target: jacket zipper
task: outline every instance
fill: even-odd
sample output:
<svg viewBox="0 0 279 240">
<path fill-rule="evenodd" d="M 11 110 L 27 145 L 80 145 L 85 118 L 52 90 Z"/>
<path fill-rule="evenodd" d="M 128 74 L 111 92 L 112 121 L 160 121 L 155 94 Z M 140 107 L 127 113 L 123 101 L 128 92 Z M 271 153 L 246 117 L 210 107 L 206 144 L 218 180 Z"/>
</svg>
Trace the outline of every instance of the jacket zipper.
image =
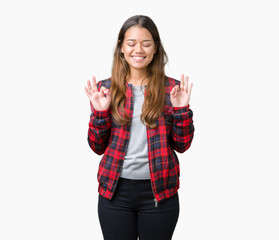
<svg viewBox="0 0 279 240">
<path fill-rule="evenodd" d="M 154 196 L 155 207 L 158 207 L 158 200 L 156 199 L 152 184 L 152 179 L 150 179 L 151 184 L 151 188 Z M 147 136 L 148 143 L 148 160 L 149 164 L 150 176 L 152 173 L 151 174 L 152 171 L 150 166 L 149 153 L 149 145 L 150 145 L 148 137 Z M 148 135 L 148 126 L 146 126 L 147 131 L 147 135 Z"/>
<path fill-rule="evenodd" d="M 158 202 L 156 198 L 154 199 L 155 203 L 155 207 L 158 207 Z"/>
<path fill-rule="evenodd" d="M 158 207 L 158 200 L 156 199 L 154 191 L 152 185 L 152 180 L 151 182 L 151 187 L 154 197 L 155 207 Z"/>
</svg>

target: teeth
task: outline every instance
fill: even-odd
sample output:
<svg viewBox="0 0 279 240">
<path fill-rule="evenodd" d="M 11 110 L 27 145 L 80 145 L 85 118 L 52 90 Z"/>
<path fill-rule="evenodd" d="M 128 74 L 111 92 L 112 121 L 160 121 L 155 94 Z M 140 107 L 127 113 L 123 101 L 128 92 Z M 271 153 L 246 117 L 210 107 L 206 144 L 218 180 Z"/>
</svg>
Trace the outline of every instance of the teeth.
<svg viewBox="0 0 279 240">
<path fill-rule="evenodd" d="M 132 57 L 135 59 L 144 59 L 144 57 Z"/>
</svg>

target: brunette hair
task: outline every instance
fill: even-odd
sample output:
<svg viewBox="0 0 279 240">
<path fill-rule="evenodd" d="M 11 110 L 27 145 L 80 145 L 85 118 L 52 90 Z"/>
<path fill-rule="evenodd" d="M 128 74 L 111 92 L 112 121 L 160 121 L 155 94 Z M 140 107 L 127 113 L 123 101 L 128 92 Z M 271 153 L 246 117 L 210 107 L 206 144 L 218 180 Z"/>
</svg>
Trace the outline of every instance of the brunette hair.
<svg viewBox="0 0 279 240">
<path fill-rule="evenodd" d="M 131 123 L 131 119 L 126 112 L 124 108 L 124 104 L 126 99 L 126 81 L 129 74 L 129 66 L 125 59 L 121 49 L 126 32 L 130 27 L 137 26 L 147 29 L 151 34 L 157 50 L 147 68 L 149 81 L 146 86 L 146 94 L 142 109 L 141 121 L 152 128 L 156 127 L 155 121 L 158 118 L 164 107 L 165 97 L 165 72 L 164 67 L 168 60 L 167 55 L 162 45 L 158 30 L 152 19 L 147 16 L 137 15 L 126 20 L 122 26 L 118 35 L 117 43 L 114 52 L 111 81 L 111 92 L 112 100 L 111 105 L 112 115 L 116 123 L 122 125 Z"/>
</svg>

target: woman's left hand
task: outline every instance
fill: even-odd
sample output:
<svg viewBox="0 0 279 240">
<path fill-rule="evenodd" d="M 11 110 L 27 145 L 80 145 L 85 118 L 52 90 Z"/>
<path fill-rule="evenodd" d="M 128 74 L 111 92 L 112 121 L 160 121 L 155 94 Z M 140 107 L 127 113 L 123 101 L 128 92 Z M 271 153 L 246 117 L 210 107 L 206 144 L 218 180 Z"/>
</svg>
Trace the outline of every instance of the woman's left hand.
<svg viewBox="0 0 279 240">
<path fill-rule="evenodd" d="M 184 74 L 182 74 L 181 76 L 180 85 L 180 89 L 178 85 L 177 85 L 171 90 L 170 95 L 170 99 L 173 107 L 181 107 L 186 106 L 189 104 L 191 92 L 193 85 L 193 83 L 192 82 L 188 88 L 188 82 L 189 78 L 187 75 L 184 80 Z"/>
</svg>

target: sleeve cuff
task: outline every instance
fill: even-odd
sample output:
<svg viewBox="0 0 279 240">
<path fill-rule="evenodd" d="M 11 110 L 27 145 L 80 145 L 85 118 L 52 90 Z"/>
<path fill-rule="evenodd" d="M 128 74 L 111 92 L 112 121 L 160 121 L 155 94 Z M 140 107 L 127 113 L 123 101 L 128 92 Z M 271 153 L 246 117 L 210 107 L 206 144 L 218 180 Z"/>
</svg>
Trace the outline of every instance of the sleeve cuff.
<svg viewBox="0 0 279 240">
<path fill-rule="evenodd" d="M 106 110 L 99 111 L 95 109 L 93 109 L 93 112 L 92 112 L 95 117 L 100 118 L 105 118 L 109 116 L 110 114 L 110 108 Z"/>
<path fill-rule="evenodd" d="M 188 111 L 190 106 L 189 107 L 189 103 L 187 106 L 177 107 L 173 107 L 173 114 L 177 114 L 187 112 Z"/>
</svg>

